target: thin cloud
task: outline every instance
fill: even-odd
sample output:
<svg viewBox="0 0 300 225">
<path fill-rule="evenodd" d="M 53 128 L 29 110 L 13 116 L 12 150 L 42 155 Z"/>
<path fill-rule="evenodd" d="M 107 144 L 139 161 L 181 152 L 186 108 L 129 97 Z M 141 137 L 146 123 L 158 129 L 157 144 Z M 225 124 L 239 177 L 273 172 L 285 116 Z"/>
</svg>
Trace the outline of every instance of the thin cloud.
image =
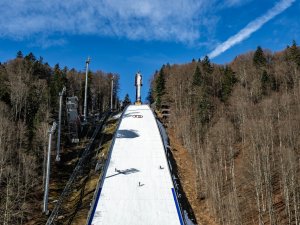
<svg viewBox="0 0 300 225">
<path fill-rule="evenodd" d="M 40 47 L 44 49 L 55 46 L 62 46 L 66 44 L 67 42 L 67 40 L 62 38 L 54 38 L 46 36 L 38 37 L 35 41 L 29 44 L 30 47 Z"/>
<path fill-rule="evenodd" d="M 219 45 L 211 52 L 207 55 L 211 58 L 213 58 L 219 55 L 227 50 L 233 46 L 241 42 L 249 37 L 253 33 L 258 30 L 266 23 L 284 11 L 292 5 L 296 0 L 281 0 L 275 4 L 275 6 L 268 10 L 265 15 L 259 17 L 254 20 L 236 34 L 224 42 Z"/>
<path fill-rule="evenodd" d="M 71 1 L 51 0 L 32 0 L 28 1 L 20 0 L 4 1 L 0 2 L 0 38 L 2 37 L 20 40 L 25 39 L 31 39 L 40 35 L 44 36 L 63 35 L 93 35 L 115 37 L 124 37 L 133 40 L 150 40 L 175 41 L 185 43 L 194 42 L 199 39 L 201 35 L 200 31 L 203 26 L 202 19 L 206 13 L 210 10 L 214 1 L 204 0 L 180 0 L 176 1 L 170 0 L 142 0 L 138 1 L 134 0 L 75 0 Z"/>
<path fill-rule="evenodd" d="M 223 3 L 223 7 L 226 7 L 239 6 L 246 4 L 254 0 L 225 0 Z"/>
</svg>

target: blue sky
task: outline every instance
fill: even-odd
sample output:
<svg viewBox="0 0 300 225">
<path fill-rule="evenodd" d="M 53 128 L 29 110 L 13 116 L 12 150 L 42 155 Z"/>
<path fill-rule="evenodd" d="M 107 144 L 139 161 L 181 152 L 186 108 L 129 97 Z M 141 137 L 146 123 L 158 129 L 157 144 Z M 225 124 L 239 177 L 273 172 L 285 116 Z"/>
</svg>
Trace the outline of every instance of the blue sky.
<svg viewBox="0 0 300 225">
<path fill-rule="evenodd" d="M 41 56 L 52 65 L 58 63 L 62 66 L 84 70 L 86 57 L 91 56 L 90 69 L 118 73 L 120 77 L 120 96 L 122 100 L 127 92 L 134 101 L 134 75 L 139 69 L 143 75 L 144 83 L 141 96 L 145 98 L 148 92 L 150 80 L 155 71 L 160 69 L 164 63 L 177 64 L 190 62 L 193 58 L 197 59 L 209 54 L 214 63 L 228 63 L 238 55 L 254 49 L 259 45 L 274 51 L 281 50 L 291 43 L 293 39 L 300 43 L 300 25 L 299 21 L 300 9 L 300 0 L 294 0 L 183 0 L 75 0 L 71 1 L 51 0 L 18 0 L 10 1 L 0 0 L 0 63 L 15 57 L 17 51 L 21 50 L 25 55 L 32 51 L 37 57 Z"/>
</svg>

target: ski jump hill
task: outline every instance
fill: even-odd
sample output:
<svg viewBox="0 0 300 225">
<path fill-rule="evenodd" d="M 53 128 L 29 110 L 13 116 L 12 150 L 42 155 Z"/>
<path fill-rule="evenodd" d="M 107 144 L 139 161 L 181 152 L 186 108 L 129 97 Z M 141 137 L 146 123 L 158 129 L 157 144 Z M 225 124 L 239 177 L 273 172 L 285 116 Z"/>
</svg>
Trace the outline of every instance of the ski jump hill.
<svg viewBox="0 0 300 225">
<path fill-rule="evenodd" d="M 159 128 L 153 113 L 148 105 L 130 105 L 121 116 L 118 128 L 115 135 L 104 173 L 103 178 L 99 184 L 97 192 L 87 224 L 92 225 L 183 225 L 183 221 L 175 190 L 173 184 L 162 138 Z"/>
</svg>

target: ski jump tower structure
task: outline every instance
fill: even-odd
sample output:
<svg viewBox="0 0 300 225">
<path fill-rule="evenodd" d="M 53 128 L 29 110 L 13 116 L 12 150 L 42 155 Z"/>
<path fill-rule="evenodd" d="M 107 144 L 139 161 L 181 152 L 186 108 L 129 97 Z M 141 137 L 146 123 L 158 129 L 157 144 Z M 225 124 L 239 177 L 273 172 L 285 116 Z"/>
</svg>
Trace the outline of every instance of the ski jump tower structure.
<svg viewBox="0 0 300 225">
<path fill-rule="evenodd" d="M 140 105 L 142 104 L 141 99 L 141 92 L 142 80 L 142 76 L 140 72 L 139 72 L 135 75 L 135 79 L 136 93 L 136 98 L 135 105 Z"/>
</svg>

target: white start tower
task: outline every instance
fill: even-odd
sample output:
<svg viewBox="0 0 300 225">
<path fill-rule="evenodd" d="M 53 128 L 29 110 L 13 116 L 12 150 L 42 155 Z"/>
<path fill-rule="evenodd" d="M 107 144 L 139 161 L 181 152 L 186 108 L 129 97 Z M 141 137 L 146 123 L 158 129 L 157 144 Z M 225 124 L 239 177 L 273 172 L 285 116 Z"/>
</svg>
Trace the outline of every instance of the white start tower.
<svg viewBox="0 0 300 225">
<path fill-rule="evenodd" d="M 136 105 L 140 105 L 141 103 L 141 92 L 142 80 L 142 76 L 139 71 L 135 76 L 135 80 L 136 92 L 136 99 L 135 103 Z"/>
</svg>

